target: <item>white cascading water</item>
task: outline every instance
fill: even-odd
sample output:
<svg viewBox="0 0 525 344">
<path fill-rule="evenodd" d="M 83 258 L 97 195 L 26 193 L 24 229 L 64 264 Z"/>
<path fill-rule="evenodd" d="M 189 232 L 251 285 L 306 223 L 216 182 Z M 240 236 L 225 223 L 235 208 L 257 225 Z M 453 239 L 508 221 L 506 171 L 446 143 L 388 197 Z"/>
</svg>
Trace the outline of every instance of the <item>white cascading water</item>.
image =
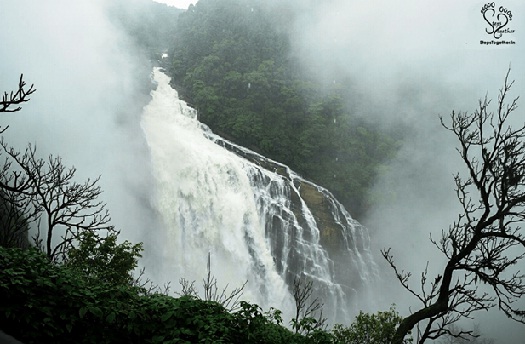
<svg viewBox="0 0 525 344">
<path fill-rule="evenodd" d="M 214 135 L 207 127 L 198 121 L 196 111 L 188 106 L 169 85 L 169 78 L 156 67 L 152 73 L 157 88 L 151 92 L 151 102 L 144 108 L 141 123 L 151 154 L 153 176 L 156 182 L 154 205 L 163 223 L 161 232 L 151 232 L 155 237 L 153 278 L 157 283 L 176 282 L 181 278 L 196 282 L 197 287 L 207 273 L 207 257 L 211 253 L 211 270 L 221 288 L 229 285 L 230 290 L 248 281 L 242 299 L 257 303 L 265 310 L 274 307 L 284 311 L 284 319 L 291 318 L 294 307 L 290 286 L 294 278 L 302 275 L 313 281 L 318 295 L 325 302 L 324 315 L 332 322 L 348 322 L 348 316 L 356 313 L 370 298 L 366 293 L 367 287 L 377 279 L 376 267 L 369 250 L 369 240 L 367 230 L 354 221 L 328 191 L 302 179 L 286 167 Z M 339 250 L 331 255 L 321 244 L 321 234 L 314 216 L 301 196 L 300 186 L 313 188 L 325 197 L 324 206 L 331 211 L 334 223 L 340 228 Z M 255 161 L 264 161 L 265 169 Z"/>
</svg>

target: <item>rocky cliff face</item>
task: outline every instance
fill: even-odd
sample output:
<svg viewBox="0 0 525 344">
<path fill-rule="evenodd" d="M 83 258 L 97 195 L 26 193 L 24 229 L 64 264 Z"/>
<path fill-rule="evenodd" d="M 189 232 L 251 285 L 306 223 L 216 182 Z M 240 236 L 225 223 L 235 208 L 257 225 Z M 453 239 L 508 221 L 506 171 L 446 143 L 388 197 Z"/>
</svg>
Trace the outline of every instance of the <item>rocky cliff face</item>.
<svg viewBox="0 0 525 344">
<path fill-rule="evenodd" d="M 283 310 L 285 319 L 290 319 L 294 310 L 292 291 L 295 279 L 300 278 L 312 282 L 317 296 L 325 303 L 324 314 L 331 321 L 345 323 L 370 301 L 365 293 L 377 278 L 375 263 L 369 250 L 368 230 L 354 220 L 329 191 L 302 178 L 286 166 L 233 143 L 212 133 L 207 127 L 198 121 L 196 111 L 187 105 L 168 84 L 169 78 L 156 69 L 153 76 L 158 88 L 152 92 L 152 100 L 144 109 L 141 122 L 151 153 L 153 177 L 156 185 L 154 207 L 160 216 L 162 225 L 155 235 L 155 265 L 159 278 L 200 280 L 206 275 L 206 264 L 202 259 L 210 255 L 213 263 L 212 270 L 219 280 L 234 286 L 248 281 L 245 291 L 246 300 L 257 303 L 265 309 L 277 307 Z"/>
<path fill-rule="evenodd" d="M 336 300 L 325 302 L 328 308 L 333 307 L 337 319 L 345 318 L 344 309 L 359 307 L 358 294 L 362 298 L 367 286 L 378 279 L 376 267 L 370 252 L 368 230 L 352 218 L 346 210 L 328 190 L 300 177 L 284 165 L 266 158 L 252 151 L 210 133 L 208 138 L 251 163 L 246 168 L 250 170 L 251 182 L 255 190 L 267 190 L 261 194 L 255 196 L 261 213 L 265 219 L 266 236 L 271 240 L 272 253 L 279 273 L 283 275 L 290 289 L 295 278 L 304 277 L 315 280 L 321 285 L 318 296 L 323 300 Z M 314 249 L 305 247 L 313 244 Z"/>
</svg>

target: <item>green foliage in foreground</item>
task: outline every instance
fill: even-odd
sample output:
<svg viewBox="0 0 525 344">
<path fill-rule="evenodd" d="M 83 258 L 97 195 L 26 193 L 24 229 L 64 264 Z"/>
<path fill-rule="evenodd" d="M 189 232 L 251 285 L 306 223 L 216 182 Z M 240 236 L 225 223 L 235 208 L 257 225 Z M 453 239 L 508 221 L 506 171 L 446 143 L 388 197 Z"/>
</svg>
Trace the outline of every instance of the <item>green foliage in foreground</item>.
<svg viewBox="0 0 525 344">
<path fill-rule="evenodd" d="M 95 279 L 101 282 L 118 285 L 121 284 L 133 284 L 133 279 L 132 272 L 136 268 L 143 249 L 141 244 L 133 244 L 128 241 L 120 244 L 117 243 L 118 235 L 114 233 L 110 233 L 104 238 L 93 232 L 85 231 L 80 233 L 78 245 L 68 249 L 65 264 L 70 267 L 77 269 L 91 279 Z"/>
<path fill-rule="evenodd" d="M 270 316 L 263 314 L 258 306 L 243 302 L 240 312 L 229 313 L 218 302 L 209 302 L 190 297 L 176 298 L 160 294 L 149 294 L 144 289 L 124 284 L 109 284 L 88 278 L 77 270 L 50 262 L 42 253 L 36 250 L 7 249 L 0 247 L 0 329 L 27 343 L 179 343 L 298 343 L 319 342 L 309 338 L 296 335 L 272 320 Z"/>
<path fill-rule="evenodd" d="M 369 314 L 360 312 L 356 319 L 349 327 L 345 327 L 339 324 L 335 325 L 333 332 L 335 339 L 337 343 L 346 344 L 389 344 L 391 341 L 395 333 L 398 326 L 403 318 L 397 314 L 397 313 L 392 305 L 389 311 L 379 312 L 376 314 Z M 406 341 L 406 343 L 411 343 L 412 339 Z"/>
<path fill-rule="evenodd" d="M 108 283 L 88 275 L 77 269 L 51 262 L 37 249 L 0 248 L 0 328 L 27 344 L 48 342 L 57 343 L 292 343 L 356 343 L 354 332 L 361 336 L 363 331 L 373 331 L 378 333 L 368 337 L 375 339 L 362 343 L 387 343 L 378 336 L 387 335 L 392 327 L 397 325 L 398 316 L 393 310 L 371 317 L 361 314 L 358 318 L 358 325 L 346 328 L 338 324 L 333 332 L 305 329 L 306 335 L 296 334 L 283 326 L 279 310 L 272 310 L 264 313 L 258 305 L 242 302 L 239 311 L 230 312 L 217 302 L 201 300 L 191 296 L 173 297 L 162 294 L 149 293 L 142 288 L 128 284 Z"/>
</svg>

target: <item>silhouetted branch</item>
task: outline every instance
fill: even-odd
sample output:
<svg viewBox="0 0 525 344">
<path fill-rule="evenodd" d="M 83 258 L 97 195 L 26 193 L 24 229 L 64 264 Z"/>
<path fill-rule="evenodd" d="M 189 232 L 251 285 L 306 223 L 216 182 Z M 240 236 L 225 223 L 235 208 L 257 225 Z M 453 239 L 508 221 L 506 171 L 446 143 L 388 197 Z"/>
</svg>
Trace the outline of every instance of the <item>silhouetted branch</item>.
<svg viewBox="0 0 525 344">
<path fill-rule="evenodd" d="M 325 328 L 327 319 L 323 317 L 322 307 L 325 305 L 317 298 L 311 299 L 313 292 L 313 281 L 307 281 L 305 277 L 294 279 L 293 293 L 296 309 L 296 313 L 294 319 L 292 319 L 292 324 L 296 333 L 307 333 L 311 331 Z M 305 321 L 307 321 L 307 326 L 303 326 Z"/>
<path fill-rule="evenodd" d="M 28 88 L 25 87 L 26 85 L 25 81 L 23 81 L 23 74 L 21 74 L 17 91 L 11 91 L 10 93 L 4 92 L 2 99 L 0 102 L 0 112 L 16 112 L 21 110 L 21 107 L 12 108 L 13 105 L 19 105 L 30 100 L 27 97 L 36 91 L 33 84 Z"/>
<path fill-rule="evenodd" d="M 393 343 L 402 343 L 404 337 L 416 326 L 420 329 L 419 343 L 445 335 L 467 339 L 474 336 L 472 331 L 450 331 L 451 326 L 462 318 L 471 318 L 472 313 L 497 306 L 510 318 L 525 324 L 525 312 L 517 308 L 514 301 L 525 295 L 525 275 L 519 271 L 512 271 L 525 257 L 525 238 L 519 225 L 525 220 L 525 124 L 515 129 L 508 124 L 509 115 L 517 109 L 517 97 L 508 104 L 505 99 L 513 84 L 509 79 L 510 67 L 499 94 L 496 113 L 489 111 L 490 101 L 486 97 L 480 100 L 477 108 L 472 114 L 452 112 L 450 124 L 441 119 L 443 127 L 450 131 L 458 138 L 459 144 L 457 150 L 467 169 L 467 177 L 455 175 L 456 195 L 462 209 L 456 220 L 447 230 L 443 230 L 440 241 L 430 240 L 448 259 L 442 273 L 437 275 L 429 285 L 427 277 L 427 269 L 421 274 L 421 292 L 417 292 L 409 287 L 410 274 L 398 270 L 389 249 L 382 251 L 384 257 L 393 269 L 402 286 L 422 302 L 422 308 L 403 319 L 397 330 Z M 492 295 L 477 290 L 480 282 L 492 288 Z M 509 249 L 517 247 L 520 251 Z"/>
<path fill-rule="evenodd" d="M 218 303 L 231 312 L 238 310 L 240 307 L 240 298 L 242 295 L 245 287 L 248 282 L 246 281 L 241 287 L 235 288 L 228 292 L 228 284 L 223 288 L 219 290 L 217 283 L 217 278 L 212 275 L 211 270 L 211 254 L 208 252 L 207 269 L 207 275 L 205 279 L 203 279 L 202 283 L 204 295 L 202 299 L 206 301 L 213 301 Z M 182 287 L 182 291 L 177 295 L 191 296 L 199 299 L 200 297 L 195 287 L 195 281 L 190 282 L 182 277 L 179 282 Z"/>
<path fill-rule="evenodd" d="M 94 231 L 117 232 L 113 226 L 109 225 L 110 217 L 104 203 L 97 200 L 102 191 L 98 185 L 99 178 L 81 183 L 74 181 L 76 171 L 75 167 L 67 168 L 63 165 L 61 158 L 51 156 L 46 160 L 36 157 L 36 147 L 29 145 L 23 153 L 17 151 L 1 139 L 0 144 L 0 156 L 5 155 L 4 163 L 0 168 L 0 190 L 8 194 L 17 194 L 17 205 L 22 212 L 33 214 L 27 219 L 32 220 L 44 220 L 45 236 L 44 250 L 49 258 L 53 260 L 62 254 L 78 240 L 81 231 Z M 40 227 L 36 240 L 40 241 Z M 60 240 L 57 238 L 59 229 L 61 233 Z"/>
<path fill-rule="evenodd" d="M 13 105 L 19 105 L 29 100 L 28 96 L 37 90 L 33 88 L 32 84 L 29 89 L 25 88 L 26 84 L 23 80 L 23 73 L 20 77 L 18 89 L 16 92 L 12 91 L 10 93 L 4 92 L 2 99 L 0 102 L 0 112 L 16 112 L 21 110 L 21 106 L 19 106 L 12 108 Z M 3 129 L 0 125 L 0 134 L 7 130 L 9 126 L 3 127 Z"/>
</svg>

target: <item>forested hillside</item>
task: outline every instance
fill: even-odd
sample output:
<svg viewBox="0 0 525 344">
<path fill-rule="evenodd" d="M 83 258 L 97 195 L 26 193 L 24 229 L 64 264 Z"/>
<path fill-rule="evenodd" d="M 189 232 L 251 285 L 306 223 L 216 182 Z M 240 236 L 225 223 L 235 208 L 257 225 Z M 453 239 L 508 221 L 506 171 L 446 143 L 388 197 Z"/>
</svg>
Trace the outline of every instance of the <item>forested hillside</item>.
<svg viewBox="0 0 525 344">
<path fill-rule="evenodd" d="M 173 76 L 173 83 L 183 98 L 198 110 L 199 118 L 218 134 L 289 166 L 305 177 L 330 189 L 355 217 L 361 218 L 374 201 L 370 188 L 378 174 L 399 147 L 402 131 L 379 129 L 363 114 L 351 113 L 346 107 L 352 81 L 333 83 L 328 89 L 307 75 L 292 53 L 289 31 L 293 29 L 294 7 L 290 4 L 249 0 L 201 0 L 178 17 L 178 27 L 170 53 L 169 73 Z"/>
<path fill-rule="evenodd" d="M 168 49 L 173 38 L 176 34 L 176 24 L 178 15 L 185 10 L 182 10 L 149 0 L 117 0 L 110 3 L 110 14 L 114 20 L 113 23 L 127 33 L 136 49 L 138 54 L 142 54 L 151 59 L 156 59 L 160 58 L 161 54 Z"/>
</svg>

